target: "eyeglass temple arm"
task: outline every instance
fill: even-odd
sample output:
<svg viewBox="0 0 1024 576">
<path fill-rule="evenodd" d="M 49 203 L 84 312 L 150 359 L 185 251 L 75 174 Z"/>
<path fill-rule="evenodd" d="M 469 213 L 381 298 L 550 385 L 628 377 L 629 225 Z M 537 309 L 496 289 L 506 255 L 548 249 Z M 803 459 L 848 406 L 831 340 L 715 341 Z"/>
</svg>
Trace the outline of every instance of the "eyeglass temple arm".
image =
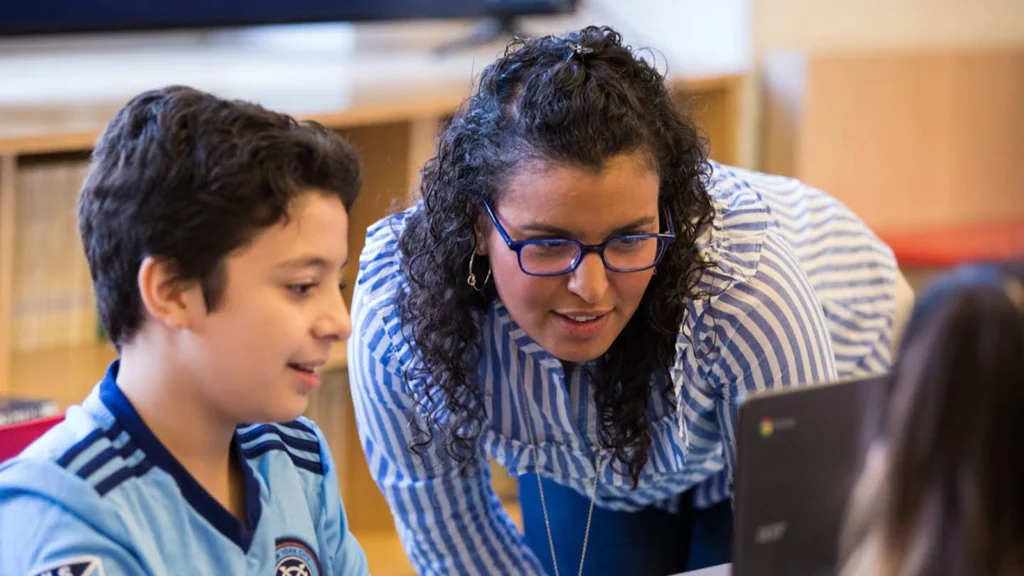
<svg viewBox="0 0 1024 576">
<path fill-rule="evenodd" d="M 510 247 L 516 248 L 514 247 L 521 245 L 521 242 L 512 240 L 498 220 L 493 210 L 487 201 L 481 201 L 490 219 L 506 244 Z"/>
</svg>

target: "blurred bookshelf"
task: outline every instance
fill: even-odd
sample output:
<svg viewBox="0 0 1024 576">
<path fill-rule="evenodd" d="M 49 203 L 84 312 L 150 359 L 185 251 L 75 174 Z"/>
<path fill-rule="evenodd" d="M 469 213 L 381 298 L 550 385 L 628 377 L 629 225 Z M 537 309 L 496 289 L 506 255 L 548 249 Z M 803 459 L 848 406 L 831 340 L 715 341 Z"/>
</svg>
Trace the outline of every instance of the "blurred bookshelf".
<svg viewBox="0 0 1024 576">
<path fill-rule="evenodd" d="M 0 393 L 47 394 L 74 401 L 104 373 L 98 369 L 113 357 L 95 314 L 95 301 L 75 221 L 75 202 L 85 174 L 90 148 L 116 110 L 141 87 L 138 78 L 120 78 L 136 70 L 137 58 L 103 54 L 76 54 L 72 64 L 55 61 L 50 80 L 24 83 L 0 98 Z M 265 63 L 266 54 L 257 51 L 204 61 L 203 67 L 228 62 L 236 68 L 249 62 L 246 75 L 236 74 L 197 87 L 233 97 L 243 97 L 307 119 L 316 120 L 346 136 L 360 150 L 364 164 L 364 189 L 350 217 L 350 278 L 355 276 L 366 227 L 413 197 L 421 165 L 432 153 L 439 125 L 452 114 L 469 94 L 475 65 L 472 57 L 439 58 L 423 54 L 391 55 L 360 58 L 358 63 L 335 60 L 295 63 L 293 90 L 284 90 L 259 78 L 261 68 L 269 73 L 282 71 L 288 62 Z M 727 163 L 735 157 L 736 109 L 742 77 L 732 74 L 673 78 L 681 102 L 691 107 L 711 142 L 712 156 Z M 81 96 L 61 89 L 60 78 L 68 67 L 106 73 L 105 89 L 84 89 Z M 193 48 L 182 48 L 183 56 L 170 49 L 153 56 L 164 59 L 169 70 L 179 69 L 181 57 L 199 63 Z M 18 78 L 16 72 L 28 65 L 14 57 L 0 57 L 0 77 Z M 175 83 L 176 77 L 155 75 L 149 87 Z M 208 68 L 205 73 L 191 72 L 194 77 L 213 77 L 215 70 Z M 160 70 L 161 61 L 151 61 L 148 68 Z"/>
</svg>

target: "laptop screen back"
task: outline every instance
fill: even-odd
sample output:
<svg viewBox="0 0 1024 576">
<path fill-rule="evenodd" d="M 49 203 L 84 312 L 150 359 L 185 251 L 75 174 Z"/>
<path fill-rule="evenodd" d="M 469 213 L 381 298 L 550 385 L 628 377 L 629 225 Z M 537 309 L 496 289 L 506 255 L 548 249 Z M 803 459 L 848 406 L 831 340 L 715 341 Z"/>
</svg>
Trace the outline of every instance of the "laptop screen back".
<svg viewBox="0 0 1024 576">
<path fill-rule="evenodd" d="M 835 573 L 839 536 L 850 494 L 861 472 L 864 460 L 871 443 L 881 431 L 888 385 L 886 379 L 880 377 L 769 392 L 749 397 L 741 406 L 737 439 L 738 461 L 735 489 L 734 575 L 739 576 L 825 576 Z"/>
</svg>

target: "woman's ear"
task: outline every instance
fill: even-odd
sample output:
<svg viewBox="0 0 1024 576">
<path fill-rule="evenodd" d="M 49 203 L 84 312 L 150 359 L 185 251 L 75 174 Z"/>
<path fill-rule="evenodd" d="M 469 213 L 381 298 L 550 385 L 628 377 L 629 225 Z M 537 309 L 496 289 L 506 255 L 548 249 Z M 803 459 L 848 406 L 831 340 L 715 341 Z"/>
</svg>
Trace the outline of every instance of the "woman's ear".
<svg viewBox="0 0 1024 576">
<path fill-rule="evenodd" d="M 490 228 L 490 221 L 484 214 L 479 214 L 474 227 L 475 240 L 476 248 L 475 253 L 478 255 L 488 255 L 487 234 Z"/>
</svg>

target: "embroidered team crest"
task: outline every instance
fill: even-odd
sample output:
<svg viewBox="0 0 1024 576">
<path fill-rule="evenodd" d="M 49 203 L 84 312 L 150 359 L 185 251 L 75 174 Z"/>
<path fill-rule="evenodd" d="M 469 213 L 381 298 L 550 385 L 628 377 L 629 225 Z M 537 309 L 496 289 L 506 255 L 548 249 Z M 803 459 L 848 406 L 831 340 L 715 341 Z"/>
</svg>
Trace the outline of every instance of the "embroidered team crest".
<svg viewBox="0 0 1024 576">
<path fill-rule="evenodd" d="M 297 538 L 281 538 L 276 541 L 276 551 L 275 555 L 276 565 L 275 576 L 321 576 L 318 558 L 312 548 Z"/>
<path fill-rule="evenodd" d="M 33 576 L 104 576 L 101 560 L 97 557 L 89 556 L 60 561 L 33 573 Z"/>
</svg>

